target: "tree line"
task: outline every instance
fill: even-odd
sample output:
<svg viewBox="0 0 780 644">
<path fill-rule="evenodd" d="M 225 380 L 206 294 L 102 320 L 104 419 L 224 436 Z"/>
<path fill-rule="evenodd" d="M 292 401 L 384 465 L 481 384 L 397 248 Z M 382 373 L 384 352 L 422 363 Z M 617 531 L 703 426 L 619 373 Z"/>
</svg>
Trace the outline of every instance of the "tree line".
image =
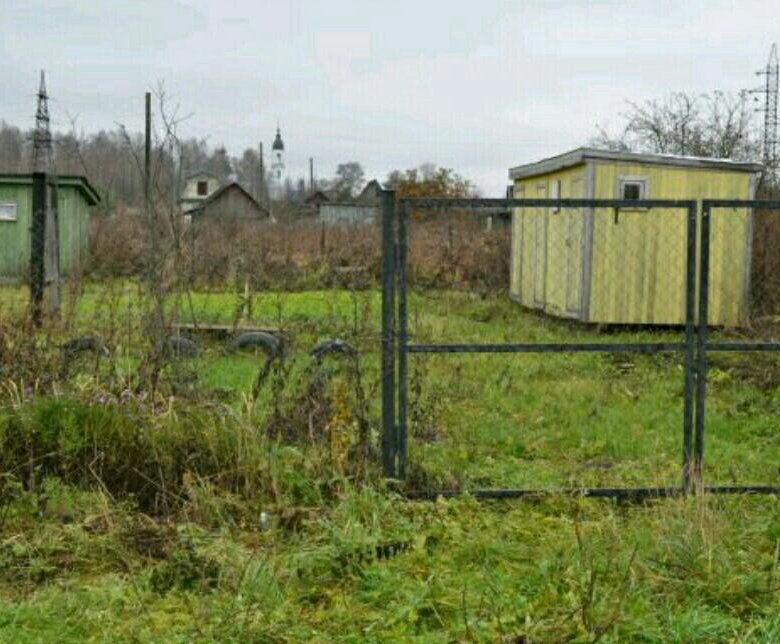
<svg viewBox="0 0 780 644">
<path fill-rule="evenodd" d="M 603 149 L 750 160 L 759 159 L 761 154 L 760 129 L 745 95 L 716 92 L 705 94 L 674 92 L 662 98 L 629 104 L 620 115 L 621 125 L 614 131 L 598 125 L 589 144 Z M 71 132 L 54 133 L 55 167 L 58 174 L 85 174 L 102 193 L 109 208 L 118 203 L 138 207 L 143 201 L 143 174 L 138 162 L 143 156 L 143 135 L 120 128 L 90 134 L 76 133 L 75 126 Z M 177 196 L 184 176 L 190 173 L 205 170 L 215 175 L 221 183 L 236 181 L 260 201 L 267 198 L 268 177 L 264 175 L 258 148 L 248 147 L 238 156 L 231 156 L 224 146 L 211 146 L 206 138 L 176 139 L 177 146 L 158 145 L 154 150 L 154 180 L 160 194 Z M 453 170 L 426 163 L 414 168 L 390 172 L 383 182 L 400 196 L 461 197 L 476 196 L 476 187 Z M 286 179 L 283 192 L 285 202 L 301 202 L 314 190 L 321 190 L 334 200 L 351 199 L 358 195 L 367 180 L 361 163 L 350 161 L 338 165 L 331 178 L 319 178 L 313 187 L 303 177 Z M 32 133 L 0 120 L 0 172 L 30 172 Z"/>
<path fill-rule="evenodd" d="M 129 133 L 121 128 L 88 134 L 53 132 L 54 169 L 59 175 L 77 174 L 86 176 L 112 204 L 119 202 L 133 206 L 141 205 L 144 196 L 143 177 L 140 161 L 143 157 L 144 139 L 141 133 Z M 168 192 L 185 176 L 191 172 L 204 170 L 213 174 L 222 182 L 237 180 L 255 196 L 261 194 L 259 151 L 247 148 L 240 157 L 231 157 L 223 146 L 211 147 L 205 139 L 192 138 L 179 141 L 179 148 L 175 151 L 165 146 L 154 146 L 152 162 L 155 181 L 161 192 Z M 30 172 L 32 165 L 32 130 L 25 130 L 0 120 L 0 172 Z"/>
<path fill-rule="evenodd" d="M 144 145 L 143 135 L 119 128 L 109 131 L 104 130 L 91 134 L 54 132 L 53 137 L 55 171 L 62 175 L 85 175 L 102 194 L 109 209 L 120 203 L 127 206 L 141 206 L 144 198 L 143 174 L 141 164 Z M 177 146 L 153 145 L 152 170 L 154 174 L 154 184 L 160 194 L 177 196 L 184 176 L 197 171 L 206 171 L 216 176 L 221 184 L 235 180 L 259 201 L 267 198 L 268 176 L 264 179 L 259 149 L 247 147 L 240 156 L 231 156 L 224 146 L 211 146 L 205 138 L 177 139 Z M 425 163 L 416 168 L 391 171 L 385 179 L 387 187 L 395 189 L 400 196 L 470 196 L 476 193 L 473 185 L 452 170 Z M 302 177 L 295 179 L 287 178 L 283 187 L 284 200 L 291 202 L 302 201 L 315 189 L 325 192 L 332 200 L 347 200 L 357 196 L 366 183 L 365 170 L 359 162 L 350 161 L 338 164 L 332 177 L 318 179 L 313 187 Z M 0 172 L 30 172 L 32 165 L 32 130 L 25 130 L 0 120 Z"/>
</svg>

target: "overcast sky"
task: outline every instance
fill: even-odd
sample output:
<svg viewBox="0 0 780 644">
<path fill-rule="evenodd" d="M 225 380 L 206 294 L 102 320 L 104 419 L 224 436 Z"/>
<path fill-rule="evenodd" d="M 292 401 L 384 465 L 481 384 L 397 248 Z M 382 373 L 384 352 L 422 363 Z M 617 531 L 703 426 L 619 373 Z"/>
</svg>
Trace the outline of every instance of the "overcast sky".
<svg viewBox="0 0 780 644">
<path fill-rule="evenodd" d="M 182 127 L 182 135 L 203 136 L 237 154 L 261 140 L 269 147 L 279 120 L 292 176 L 303 175 L 312 155 L 318 176 L 331 176 L 338 162 L 353 160 L 363 163 L 368 176 L 384 177 L 389 170 L 431 162 L 456 169 L 490 196 L 502 193 L 508 167 L 567 150 L 589 141 L 597 123 L 616 126 L 626 101 L 658 97 L 675 90 L 734 91 L 757 84 L 756 69 L 764 65 L 772 42 L 780 39 L 780 1 L 640 0 L 591 1 L 519 0 L 330 0 L 255 0 L 251 2 L 155 0 L 2 0 L 0 15 L 0 118 L 23 127 L 33 123 L 38 69 L 46 69 L 54 126 L 68 129 L 66 114 L 78 116 L 79 127 L 88 132 L 121 124 L 142 131 L 143 93 L 161 81 L 184 113 L 193 113 Z"/>
</svg>

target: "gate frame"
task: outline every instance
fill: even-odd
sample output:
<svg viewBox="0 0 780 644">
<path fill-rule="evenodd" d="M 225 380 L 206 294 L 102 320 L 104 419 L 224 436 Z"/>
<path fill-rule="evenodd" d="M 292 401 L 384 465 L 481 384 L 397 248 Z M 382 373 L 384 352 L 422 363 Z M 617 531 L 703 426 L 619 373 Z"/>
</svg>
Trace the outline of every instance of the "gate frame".
<svg viewBox="0 0 780 644">
<path fill-rule="evenodd" d="M 699 479 L 703 479 L 703 464 L 705 429 L 707 372 L 709 368 L 707 355 L 709 351 L 718 352 L 780 352 L 780 342 L 763 341 L 733 342 L 713 342 L 709 340 L 709 323 L 708 318 L 711 227 L 711 214 L 714 209 L 727 208 L 743 208 L 751 210 L 748 216 L 752 217 L 755 210 L 768 209 L 780 209 L 780 200 L 755 200 L 703 199 L 701 203 L 701 249 L 699 261 L 699 293 L 697 330 L 697 360 L 696 364 L 697 380 L 695 407 L 695 431 L 694 448 L 696 469 L 695 476 Z M 780 494 L 780 486 L 756 485 L 754 486 L 736 486 L 736 491 L 746 491 L 754 493 Z M 751 271 L 753 266 L 748 263 L 746 270 Z"/>
<path fill-rule="evenodd" d="M 720 345 L 707 344 L 706 299 L 709 251 L 709 208 L 702 210 L 702 248 L 700 260 L 699 314 L 696 318 L 697 224 L 697 201 L 691 200 L 550 199 L 455 199 L 403 198 L 396 201 L 395 192 L 385 190 L 382 195 L 382 458 L 385 477 L 404 480 L 406 475 L 408 398 L 408 355 L 430 353 L 579 353 L 583 352 L 642 353 L 674 352 L 685 355 L 681 483 L 679 487 L 641 487 L 518 489 L 478 489 L 467 491 L 476 498 L 515 498 L 559 494 L 604 498 L 642 499 L 687 495 L 691 492 L 724 493 L 780 493 L 780 488 L 767 486 L 704 486 L 703 479 L 704 400 L 706 395 L 706 350 Z M 614 208 L 684 209 L 686 213 L 685 327 L 684 341 L 665 343 L 594 343 L 410 344 L 408 330 L 407 289 L 408 220 L 410 210 L 415 207 L 428 210 L 536 207 L 545 208 Z M 408 491 L 409 498 L 457 497 L 462 491 Z M 720 207 L 737 202 L 704 200 L 707 207 Z M 780 202 L 739 201 L 739 205 L 762 203 L 780 206 Z M 780 350 L 778 343 L 768 347 L 754 350 Z"/>
</svg>

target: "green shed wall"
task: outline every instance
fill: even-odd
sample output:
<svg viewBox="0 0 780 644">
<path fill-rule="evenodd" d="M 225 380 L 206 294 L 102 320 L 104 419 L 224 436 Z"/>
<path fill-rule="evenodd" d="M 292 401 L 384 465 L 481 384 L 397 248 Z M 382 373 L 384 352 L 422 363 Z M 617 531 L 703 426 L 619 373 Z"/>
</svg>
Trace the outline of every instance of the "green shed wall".
<svg viewBox="0 0 780 644">
<path fill-rule="evenodd" d="M 32 190 L 30 185 L 8 184 L 0 183 L 0 202 L 11 202 L 17 204 L 17 221 L 0 221 L 0 278 L 7 279 L 15 279 L 26 277 L 29 269 L 30 227 Z"/>
<path fill-rule="evenodd" d="M 88 234 L 89 209 L 80 191 L 76 188 L 67 186 L 58 188 L 60 248 L 60 269 L 62 274 L 68 274 L 73 270 L 77 270 L 86 259 Z"/>
<path fill-rule="evenodd" d="M 31 215 L 32 211 L 32 184 L 20 184 L 0 183 L 0 202 L 13 202 L 17 204 L 17 218 L 14 222 L 0 221 L 0 279 L 11 280 L 27 279 L 29 272 Z M 86 259 L 89 207 L 79 188 L 74 186 L 59 186 L 58 191 L 60 265 L 61 275 L 66 276 L 76 269 Z"/>
</svg>

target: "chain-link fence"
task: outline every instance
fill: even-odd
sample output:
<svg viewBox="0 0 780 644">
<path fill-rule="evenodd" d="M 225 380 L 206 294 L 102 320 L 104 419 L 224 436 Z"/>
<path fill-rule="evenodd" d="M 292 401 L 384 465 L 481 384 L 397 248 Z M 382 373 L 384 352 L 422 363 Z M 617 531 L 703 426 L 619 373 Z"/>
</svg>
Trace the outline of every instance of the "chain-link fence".
<svg viewBox="0 0 780 644">
<path fill-rule="evenodd" d="M 699 309 L 695 449 L 698 461 L 706 464 L 706 481 L 728 488 L 737 487 L 747 481 L 759 489 L 774 489 L 779 483 L 776 454 L 778 430 L 776 385 L 779 377 L 777 354 L 780 349 L 780 274 L 778 270 L 778 201 L 703 200 L 701 210 L 701 230 L 699 266 Z"/>
<path fill-rule="evenodd" d="M 148 256 L 146 219 L 139 217 L 139 232 L 122 228 L 131 218 L 109 220 L 112 242 L 92 237 L 92 255 L 106 253 L 99 266 L 87 267 L 96 280 L 79 284 L 75 275 L 64 289 L 65 305 L 57 343 L 96 334 L 113 355 L 109 365 L 85 372 L 111 380 L 110 390 L 143 389 L 152 367 L 169 380 L 173 391 L 233 399 L 237 392 L 251 393 L 266 422 L 326 441 L 342 404 L 361 427 L 362 445 L 381 417 L 381 453 L 386 474 L 405 478 L 407 490 L 429 493 L 469 490 L 488 495 L 519 495 L 541 490 L 575 490 L 584 494 L 622 496 L 671 495 L 704 485 L 717 491 L 770 491 L 778 488 L 774 455 L 778 340 L 776 247 L 772 242 L 779 202 L 717 202 L 568 199 L 449 200 L 399 199 L 389 192 L 383 194 L 381 225 L 325 226 L 316 221 L 189 224 L 159 216 L 155 259 Z M 342 382 L 325 396 L 309 392 L 317 345 L 333 346 L 333 355 L 361 355 L 359 385 L 355 385 L 356 370 L 341 371 Z M 274 389 L 264 345 L 233 352 L 231 343 L 244 333 L 267 333 L 286 347 L 276 377 L 286 390 Z M 157 281 L 152 289 L 144 277 L 151 258 Z M 190 344 L 195 344 L 198 355 L 184 356 Z M 159 307 L 159 325 L 149 316 Z"/>
<path fill-rule="evenodd" d="M 397 261 L 385 272 L 386 310 L 385 357 L 390 361 L 394 304 L 397 298 L 397 389 L 390 363 L 385 363 L 385 413 L 396 389 L 398 418 L 386 417 L 386 464 L 390 473 L 407 479 L 409 487 L 451 492 L 465 488 L 482 495 L 521 495 L 544 489 L 570 489 L 593 495 L 665 495 L 686 491 L 691 485 L 695 338 L 696 202 L 687 201 L 638 201 L 578 199 L 445 200 L 401 199 L 395 209 L 389 200 L 384 215 L 398 224 L 395 232 L 386 221 L 385 234 L 397 239 Z M 431 289 L 415 280 L 414 240 L 435 222 L 445 227 L 484 208 L 512 210 L 509 296 L 489 297 L 469 289 Z M 460 227 L 471 246 L 483 243 L 480 235 Z M 386 252 L 394 252 L 386 236 Z"/>
<path fill-rule="evenodd" d="M 662 496 L 702 489 L 713 492 L 778 492 L 778 475 L 774 457 L 778 336 L 777 245 L 772 243 L 777 202 L 719 201 L 631 201 L 580 199 L 437 200 L 386 200 L 385 257 L 398 256 L 385 270 L 384 399 L 385 464 L 388 474 L 405 478 L 409 488 L 429 495 L 467 490 L 481 496 L 519 496 L 553 490 L 569 490 L 596 496 Z M 509 296 L 516 308 L 468 289 L 434 289 L 416 279 L 415 238 L 435 223 L 451 232 L 452 223 L 486 208 L 512 208 Z M 480 235 L 461 227 L 471 246 L 481 244 Z M 704 472 L 705 433 L 708 437 L 707 468 Z"/>
</svg>

